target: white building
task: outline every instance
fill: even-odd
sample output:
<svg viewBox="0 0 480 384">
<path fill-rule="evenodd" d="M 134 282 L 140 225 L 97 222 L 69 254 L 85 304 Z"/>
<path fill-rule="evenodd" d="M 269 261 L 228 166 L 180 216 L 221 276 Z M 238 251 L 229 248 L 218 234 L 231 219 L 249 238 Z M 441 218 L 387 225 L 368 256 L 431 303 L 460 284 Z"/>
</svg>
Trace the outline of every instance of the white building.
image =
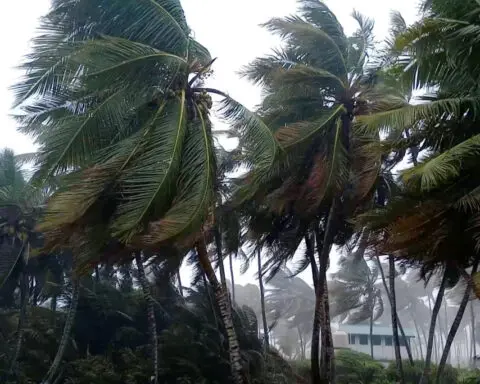
<svg viewBox="0 0 480 384">
<path fill-rule="evenodd" d="M 348 348 L 355 351 L 365 353 L 370 355 L 371 351 L 370 344 L 370 326 L 365 324 L 357 325 L 344 325 L 342 324 L 338 326 L 338 334 L 346 334 L 346 340 L 341 343 L 344 344 L 348 339 Z M 395 360 L 395 354 L 393 344 L 392 328 L 383 326 L 374 325 L 372 335 L 373 351 L 374 359 L 381 361 Z M 415 336 L 414 332 L 409 329 L 404 329 L 406 338 L 406 340 L 402 338 L 401 334 L 399 335 L 400 339 L 401 351 L 402 358 L 408 359 L 407 352 L 405 346 L 407 342 L 412 347 L 412 340 Z M 339 346 L 342 347 L 346 347 L 344 345 Z"/>
</svg>

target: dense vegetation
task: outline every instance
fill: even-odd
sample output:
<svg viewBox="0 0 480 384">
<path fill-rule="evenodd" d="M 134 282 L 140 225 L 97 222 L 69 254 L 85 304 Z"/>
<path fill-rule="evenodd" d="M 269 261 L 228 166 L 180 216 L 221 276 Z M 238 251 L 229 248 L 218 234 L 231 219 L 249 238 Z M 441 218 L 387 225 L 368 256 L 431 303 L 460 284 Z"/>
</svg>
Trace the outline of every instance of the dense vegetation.
<svg viewBox="0 0 480 384">
<path fill-rule="evenodd" d="M 18 129 L 36 139 L 37 153 L 16 155 L 8 149 L 0 155 L 0 363 L 2 383 L 265 383 L 269 382 L 356 383 L 475 382 L 476 372 L 458 372 L 447 363 L 460 328 L 468 334 L 471 364 L 476 356 L 476 312 L 472 303 L 469 330 L 461 323 L 469 303 L 480 295 L 480 179 L 477 171 L 480 151 L 480 3 L 476 0 L 423 0 L 419 21 L 409 27 L 399 13 L 392 13 L 390 35 L 382 45 L 374 44 L 372 19 L 353 11 L 358 28 L 350 37 L 326 4 L 319 0 L 300 0 L 297 15 L 269 20 L 264 26 L 282 39 L 281 47 L 243 67 L 243 76 L 263 88 L 263 100 L 256 111 L 250 111 L 220 90 L 207 87 L 215 58 L 194 38 L 179 0 L 52 0 L 52 9 L 41 21 L 40 31 L 24 64 L 25 77 L 15 85 Z M 370 333 L 388 307 L 396 361 L 386 370 L 370 358 L 345 351 L 334 351 L 331 321 L 370 324 Z M 224 263 L 225 256 L 257 264 L 259 308 L 239 306 L 231 270 L 232 290 L 228 286 Z M 408 361 L 402 361 L 401 348 L 406 321 L 400 313 L 407 308 L 410 314 L 428 307 L 428 321 L 411 316 L 418 338 L 418 363 L 408 347 Z M 219 112 L 228 124 L 228 134 L 238 139 L 238 147 L 230 152 L 221 147 L 211 119 L 212 95 L 221 96 Z M 309 370 L 296 373 L 286 359 L 300 338 L 299 360 L 310 354 Z M 179 270 L 186 259 L 194 268 L 192 289 L 186 289 L 179 280 Z M 429 286 L 422 294 L 413 290 L 407 305 L 402 304 L 407 288 L 398 296 L 400 283 L 411 287 L 417 278 Z M 326 284 L 332 249 L 342 252 L 339 268 Z M 294 343 L 275 340 L 275 327 L 297 331 Z M 308 268 L 312 274 L 313 288 L 294 277 Z M 448 325 L 446 294 L 455 305 Z M 296 259 L 294 271 L 285 267 Z"/>
</svg>

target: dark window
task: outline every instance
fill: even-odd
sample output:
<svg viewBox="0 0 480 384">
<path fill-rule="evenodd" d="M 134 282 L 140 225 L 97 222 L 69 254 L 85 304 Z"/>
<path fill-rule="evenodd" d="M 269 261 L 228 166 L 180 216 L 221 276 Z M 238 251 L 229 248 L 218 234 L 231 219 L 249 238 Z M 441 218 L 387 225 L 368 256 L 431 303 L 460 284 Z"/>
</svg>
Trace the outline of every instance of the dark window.
<svg viewBox="0 0 480 384">
<path fill-rule="evenodd" d="M 385 336 L 385 345 L 388 346 L 392 346 L 393 344 L 393 337 L 391 336 Z"/>
<path fill-rule="evenodd" d="M 368 335 L 359 335 L 360 346 L 361 345 L 368 345 Z"/>
<path fill-rule="evenodd" d="M 401 347 L 405 347 L 406 345 L 406 343 L 408 339 L 405 338 L 401 336 L 399 338 L 399 343 Z"/>
<path fill-rule="evenodd" d="M 356 335 L 352 334 L 347 335 L 349 336 L 349 344 L 354 345 L 355 343 L 355 336 Z"/>
<path fill-rule="evenodd" d="M 372 344 L 377 346 L 381 345 L 382 336 L 376 335 L 372 335 Z"/>
</svg>

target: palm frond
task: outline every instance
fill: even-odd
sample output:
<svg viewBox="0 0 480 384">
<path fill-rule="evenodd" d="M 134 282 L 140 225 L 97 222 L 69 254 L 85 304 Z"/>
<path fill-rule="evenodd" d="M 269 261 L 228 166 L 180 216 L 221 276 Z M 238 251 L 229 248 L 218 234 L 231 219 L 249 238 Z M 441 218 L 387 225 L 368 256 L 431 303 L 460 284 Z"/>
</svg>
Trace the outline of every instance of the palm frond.
<svg viewBox="0 0 480 384">
<path fill-rule="evenodd" d="M 354 49 L 359 52 L 355 55 L 349 54 L 348 67 L 351 68 L 358 73 L 362 73 L 365 64 L 369 54 L 373 49 L 374 44 L 373 37 L 374 21 L 366 17 L 354 9 L 352 16 L 358 24 L 359 28 L 353 35 L 353 39 L 355 47 L 349 45 L 349 50 Z M 352 55 L 356 60 L 356 62 L 351 62 Z"/>
<path fill-rule="evenodd" d="M 254 185 L 262 180 L 265 176 L 271 172 L 279 155 L 281 148 L 273 133 L 258 115 L 250 111 L 233 99 L 229 97 L 225 97 L 221 103 L 220 112 L 225 120 L 232 126 L 235 131 L 239 132 L 239 136 L 242 138 L 239 144 L 244 152 L 246 164 L 253 172 L 253 179 Z"/>
<path fill-rule="evenodd" d="M 336 118 L 338 118 L 344 110 L 343 105 L 339 105 L 323 114 L 319 119 L 311 122 L 307 121 L 290 124 L 276 131 L 275 136 L 284 149 L 297 145 L 309 139 L 323 130 L 328 129 L 330 123 L 334 123 Z"/>
<path fill-rule="evenodd" d="M 153 246 L 162 242 L 192 231 L 200 226 L 207 216 L 213 197 L 213 179 L 215 172 L 209 123 L 205 119 L 202 111 L 197 106 L 197 118 L 189 125 L 186 140 L 183 148 L 181 169 L 178 181 L 178 193 L 170 208 L 160 220 L 150 222 L 145 235 L 137 236 L 137 240 L 146 245 Z"/>
<path fill-rule="evenodd" d="M 325 31 L 332 39 L 338 47 L 344 58 L 346 58 L 347 47 L 346 42 L 346 38 L 342 26 L 334 14 L 322 0 L 299 0 L 299 13 L 310 23 Z"/>
<path fill-rule="evenodd" d="M 170 60 L 177 63 L 186 64 L 186 59 L 171 53 L 159 50 L 154 47 L 117 37 L 104 36 L 100 39 L 90 40 L 80 45 L 78 49 L 72 54 L 71 60 L 85 67 L 85 76 L 89 77 L 102 76 L 103 81 L 106 76 L 108 81 L 116 80 L 119 74 L 114 72 L 118 70 L 122 73 L 123 77 L 128 76 L 129 73 L 143 69 L 142 64 L 150 60 L 155 61 L 157 65 L 161 68 L 161 64 Z M 121 78 L 117 80 L 125 81 L 126 80 Z"/>
<path fill-rule="evenodd" d="M 122 202 L 117 210 L 115 219 L 112 224 L 113 228 L 113 234 L 128 241 L 138 231 L 142 232 L 145 216 L 157 216 L 162 213 L 164 207 L 170 202 L 172 193 L 175 189 L 175 184 L 181 165 L 181 154 L 186 131 L 187 111 L 184 91 L 180 98 L 159 108 L 158 112 L 153 118 L 144 134 L 143 139 L 145 143 L 142 147 L 142 152 L 130 162 L 128 169 L 121 176 L 119 181 L 121 188 Z"/>
<path fill-rule="evenodd" d="M 287 41 L 288 45 L 292 47 L 301 47 L 301 51 L 304 56 L 304 60 L 314 63 L 317 68 L 324 68 L 341 78 L 346 78 L 347 72 L 345 57 L 337 41 L 333 38 L 321 27 L 317 27 L 305 21 L 298 17 L 291 16 L 283 19 L 279 18 L 275 18 L 264 24 L 267 30 L 278 35 Z"/>
<path fill-rule="evenodd" d="M 475 135 L 467 140 L 439 154 L 426 160 L 417 166 L 407 170 L 402 173 L 403 179 L 407 182 L 414 182 L 418 180 L 421 190 L 429 190 L 436 188 L 454 178 L 459 176 L 462 169 L 472 158 L 477 158 L 480 154 L 480 135 Z"/>
<path fill-rule="evenodd" d="M 454 115 L 458 116 L 461 112 L 462 107 L 470 108 L 475 112 L 480 106 L 480 99 L 475 97 L 467 97 L 463 98 L 451 98 L 441 99 L 427 103 L 412 105 L 406 107 L 384 112 L 379 112 L 372 115 L 368 115 L 358 116 L 354 123 L 355 127 L 367 133 L 374 133 L 380 131 L 388 131 L 392 129 L 397 129 L 402 130 L 413 126 L 423 120 L 446 115 Z"/>
<path fill-rule="evenodd" d="M 287 86 L 291 84 L 301 85 L 306 84 L 315 86 L 322 85 L 326 89 L 331 88 L 340 94 L 346 88 L 346 84 L 339 78 L 327 70 L 301 64 L 296 64 L 286 68 L 279 68 L 273 76 L 274 85 L 277 84 L 282 86 L 285 85 Z"/>
<path fill-rule="evenodd" d="M 347 153 L 342 140 L 342 123 L 340 119 L 337 122 L 331 148 L 329 149 L 328 160 L 328 176 L 327 174 L 325 185 L 323 190 L 326 191 L 341 189 L 348 178 L 348 166 Z"/>
</svg>

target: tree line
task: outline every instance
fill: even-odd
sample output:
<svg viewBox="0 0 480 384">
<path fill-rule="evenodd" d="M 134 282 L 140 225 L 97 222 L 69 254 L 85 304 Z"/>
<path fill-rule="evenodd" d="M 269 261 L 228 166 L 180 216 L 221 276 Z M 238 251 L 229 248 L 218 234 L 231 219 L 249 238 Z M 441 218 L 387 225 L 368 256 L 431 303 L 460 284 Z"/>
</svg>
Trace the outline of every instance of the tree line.
<svg viewBox="0 0 480 384">
<path fill-rule="evenodd" d="M 18 323 L 7 376 L 15 378 L 30 309 L 48 301 L 53 315 L 58 305 L 68 304 L 56 353 L 43 359 L 49 367 L 41 382 L 50 383 L 65 381 L 61 368 L 78 324 L 77 313 L 92 280 L 101 285 L 101 272 L 119 277 L 134 260 L 147 321 L 146 331 L 152 383 L 164 381 L 163 331 L 160 301 L 152 293 L 152 270 L 159 268 L 167 282 L 176 277 L 183 260 L 189 258 L 196 269 L 195 281 L 202 282 L 222 342 L 229 369 L 227 383 L 244 384 L 250 381 L 251 365 L 236 317 L 241 316 L 228 290 L 224 260 L 225 256 L 257 261 L 263 324 L 263 362 L 274 352 L 269 345 L 264 283 L 273 280 L 297 254 L 303 255 L 295 273 L 310 268 L 314 287 L 311 318 L 310 354 L 312 383 L 334 383 L 337 377 L 331 323 L 332 314 L 341 311 L 329 301 L 329 290 L 339 295 L 349 290 L 347 280 L 338 275 L 339 287 L 328 287 L 327 276 L 332 248 L 348 250 L 340 263 L 357 271 L 368 294 L 361 304 L 364 318 L 376 319 L 384 301 L 375 283 L 379 273 L 391 311 L 397 382 L 405 383 L 405 365 L 400 354 L 401 326 L 395 277 L 398 268 L 415 267 L 424 281 L 440 280 L 431 311 L 421 383 L 439 381 L 468 302 L 479 291 L 478 278 L 479 244 L 478 139 L 480 7 L 477 1 L 424 0 L 419 21 L 408 26 L 399 13 L 392 13 L 390 35 L 382 45 L 375 44 L 372 19 L 353 11 L 358 28 L 350 37 L 326 4 L 318 0 L 300 0 L 297 14 L 268 21 L 263 27 L 282 38 L 282 46 L 246 65 L 241 75 L 263 89 L 262 103 L 252 112 L 221 90 L 209 88 L 207 83 L 216 59 L 193 36 L 179 0 L 98 0 L 53 0 L 50 12 L 41 19 L 40 33 L 24 63 L 25 77 L 15 85 L 18 130 L 33 137 L 38 147 L 37 153 L 16 155 L 6 149 L 0 162 L 2 309 L 15 311 Z M 461 302 L 444 342 L 445 346 L 434 379 L 431 367 L 436 325 L 446 288 L 462 285 Z M 223 149 L 211 120 L 213 99 L 218 100 L 218 112 L 228 124 L 228 134 L 239 141 L 235 151 Z M 27 179 L 18 167 L 28 161 L 32 173 Z M 62 298 L 60 291 L 67 283 L 69 296 Z M 134 316 L 119 310 L 122 319 Z M 109 341 L 101 354 L 110 354 Z M 389 260 L 384 272 L 381 259 Z"/>
</svg>

